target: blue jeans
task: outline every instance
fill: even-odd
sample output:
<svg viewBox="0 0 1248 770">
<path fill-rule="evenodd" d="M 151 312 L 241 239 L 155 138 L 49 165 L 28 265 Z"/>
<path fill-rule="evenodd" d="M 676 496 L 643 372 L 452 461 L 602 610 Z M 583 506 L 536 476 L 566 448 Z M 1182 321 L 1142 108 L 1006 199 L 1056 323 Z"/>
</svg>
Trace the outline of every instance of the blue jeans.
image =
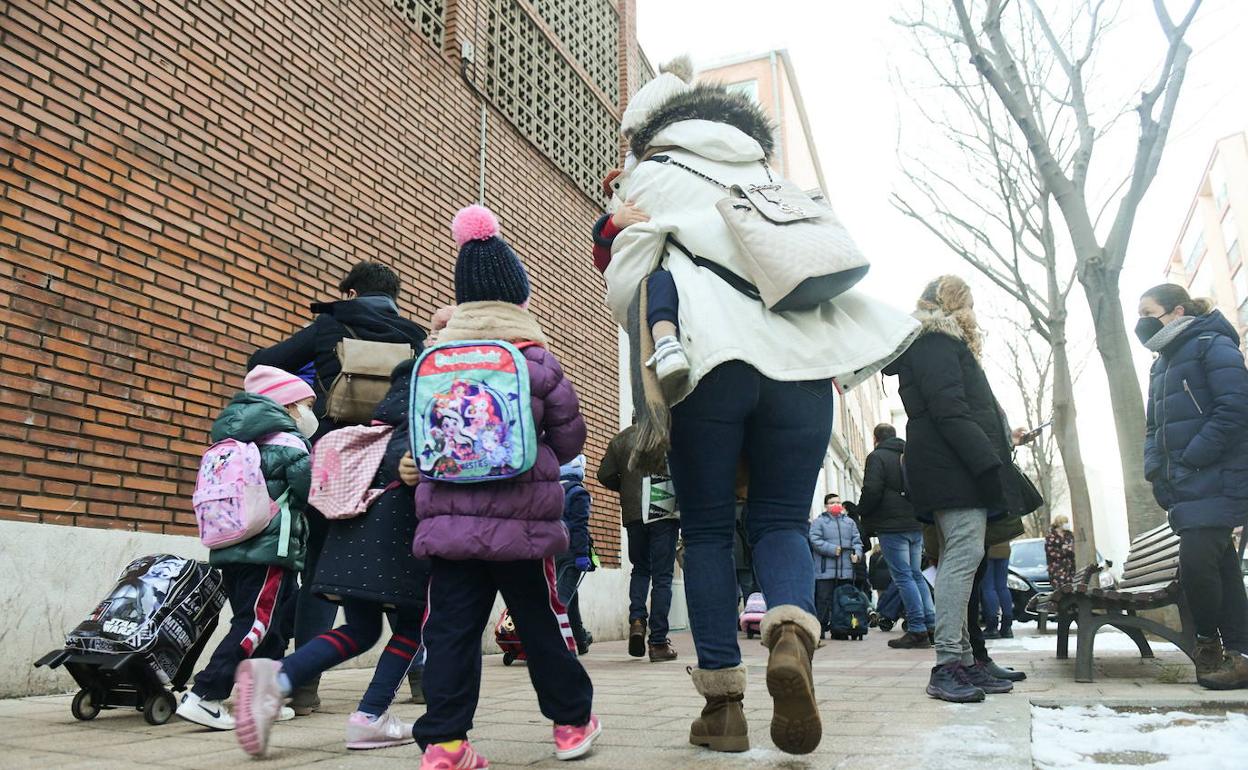
<svg viewBox="0 0 1248 770">
<path fill-rule="evenodd" d="M 718 366 L 701 380 L 692 394 L 672 409 L 670 467 L 680 506 L 685 550 L 685 586 L 691 626 L 700 669 L 721 669 L 737 666 L 741 661 L 737 638 L 737 585 L 733 556 L 735 521 L 735 483 L 738 461 L 744 457 L 749 473 L 747 539 L 752 551 L 755 575 L 770 608 L 791 604 L 814 616 L 814 573 L 807 536 L 814 489 L 830 439 L 834 409 L 831 380 L 780 382 L 771 380 L 744 362 L 733 361 Z"/>
<path fill-rule="evenodd" d="M 901 598 L 905 611 L 908 630 L 915 633 L 925 633 L 935 627 L 935 608 L 929 587 L 921 571 L 921 561 L 923 545 L 922 530 L 915 530 L 910 532 L 880 534 L 881 548 Z"/>
<path fill-rule="evenodd" d="M 987 559 L 987 570 L 981 588 L 981 596 L 986 622 L 986 630 L 1007 629 L 1011 627 L 1014 617 L 1014 609 L 1012 596 L 1007 585 L 1009 558 Z"/>
<path fill-rule="evenodd" d="M 629 620 L 649 620 L 649 644 L 659 645 L 668 643 L 669 621 L 677 540 L 680 527 L 678 519 L 670 519 L 646 524 L 639 521 L 626 525 L 629 560 L 632 564 L 629 588 Z M 647 612 L 647 594 L 649 594 L 650 606 Z"/>
</svg>

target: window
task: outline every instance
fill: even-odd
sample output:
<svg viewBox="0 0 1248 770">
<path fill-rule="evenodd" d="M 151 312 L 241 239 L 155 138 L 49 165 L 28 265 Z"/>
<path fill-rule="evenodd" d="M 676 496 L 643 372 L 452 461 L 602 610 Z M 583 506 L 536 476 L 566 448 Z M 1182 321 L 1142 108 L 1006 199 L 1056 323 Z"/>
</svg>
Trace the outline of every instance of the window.
<svg viewBox="0 0 1248 770">
<path fill-rule="evenodd" d="M 730 93 L 737 93 L 745 95 L 752 101 L 758 104 L 758 82 L 755 78 L 750 80 L 743 81 L 727 85 L 726 90 Z"/>
<path fill-rule="evenodd" d="M 1222 213 L 1226 208 L 1228 197 L 1227 182 L 1225 174 L 1220 163 L 1215 159 L 1214 163 L 1210 171 L 1210 183 L 1211 191 L 1217 212 Z"/>
<path fill-rule="evenodd" d="M 1236 300 L 1237 305 L 1244 303 L 1248 298 L 1248 267 L 1241 265 L 1235 272 L 1233 276 L 1232 281 L 1234 287 Z"/>
<path fill-rule="evenodd" d="M 1212 264 L 1213 260 L 1206 259 L 1202 261 L 1193 279 L 1189 285 L 1189 293 L 1194 297 L 1208 297 L 1213 296 L 1213 269 Z"/>
<path fill-rule="evenodd" d="M 1185 270 L 1189 276 L 1205 252 L 1205 243 L 1204 234 L 1197 219 L 1200 211 L 1195 211 L 1193 217 L 1193 221 L 1188 223 L 1189 230 L 1185 236 L 1183 252 Z"/>
<path fill-rule="evenodd" d="M 1238 239 L 1238 230 L 1233 212 L 1227 211 L 1222 220 L 1222 235 L 1230 266 L 1233 271 L 1242 261 Z"/>
</svg>

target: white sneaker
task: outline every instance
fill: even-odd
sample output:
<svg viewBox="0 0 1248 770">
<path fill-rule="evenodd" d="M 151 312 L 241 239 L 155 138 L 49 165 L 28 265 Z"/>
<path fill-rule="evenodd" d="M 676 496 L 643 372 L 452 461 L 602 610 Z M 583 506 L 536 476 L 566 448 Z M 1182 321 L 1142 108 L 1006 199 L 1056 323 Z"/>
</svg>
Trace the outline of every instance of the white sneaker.
<svg viewBox="0 0 1248 770">
<path fill-rule="evenodd" d="M 292 720 L 296 717 L 296 713 L 292 707 L 283 705 L 276 720 L 278 722 L 284 722 Z"/>
<path fill-rule="evenodd" d="M 235 720 L 222 701 L 214 700 L 206 700 L 189 691 L 183 694 L 175 713 L 181 718 L 196 724 L 215 730 L 229 731 L 235 729 Z"/>
<path fill-rule="evenodd" d="M 352 714 L 348 721 L 346 731 L 346 748 L 353 750 L 364 750 L 390 747 L 414 743 L 411 722 L 404 722 L 389 711 L 374 719 L 370 715 L 357 711 Z"/>
<path fill-rule="evenodd" d="M 662 382 L 688 375 L 690 364 L 681 344 L 677 338 L 669 335 L 661 338 L 655 342 L 655 351 L 651 358 L 646 362 L 646 366 L 654 368 L 657 378 Z"/>
</svg>

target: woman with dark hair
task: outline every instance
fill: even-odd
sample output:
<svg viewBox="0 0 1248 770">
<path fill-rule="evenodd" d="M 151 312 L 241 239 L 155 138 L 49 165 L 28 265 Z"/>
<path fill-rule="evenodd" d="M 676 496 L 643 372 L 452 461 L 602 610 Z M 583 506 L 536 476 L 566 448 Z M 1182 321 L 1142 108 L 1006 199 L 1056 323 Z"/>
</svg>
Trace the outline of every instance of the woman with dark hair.
<svg viewBox="0 0 1248 770">
<path fill-rule="evenodd" d="M 1150 374 L 1145 451 L 1145 477 L 1152 482 L 1156 501 L 1168 511 L 1170 525 L 1180 538 L 1179 561 L 1182 587 L 1192 611 L 1197 637 L 1194 659 L 1199 684 L 1210 689 L 1248 688 L 1248 605 L 1231 530 L 1244 523 L 1248 508 L 1248 375 L 1236 330 L 1208 300 L 1190 298 L 1186 290 L 1176 284 L 1163 284 L 1143 293 L 1135 332 L 1144 346 L 1157 355 Z"/>
</svg>

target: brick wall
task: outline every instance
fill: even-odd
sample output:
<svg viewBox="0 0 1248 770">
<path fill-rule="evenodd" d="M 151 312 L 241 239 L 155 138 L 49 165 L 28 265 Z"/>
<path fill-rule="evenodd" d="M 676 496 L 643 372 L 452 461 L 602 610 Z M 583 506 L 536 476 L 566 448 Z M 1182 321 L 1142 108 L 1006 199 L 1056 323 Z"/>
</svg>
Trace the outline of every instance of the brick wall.
<svg viewBox="0 0 1248 770">
<path fill-rule="evenodd" d="M 417 32 L 387 0 L 328 2 L 284 0 L 0 0 L 0 482 L 0 519 L 193 535 L 189 497 L 211 419 L 240 384 L 246 357 L 308 322 L 308 300 L 333 297 L 335 284 L 356 259 L 385 260 L 404 276 L 402 309 L 419 321 L 452 299 L 454 250 L 448 223 L 456 208 L 476 199 L 481 102 L 459 78 L 453 22 L 443 51 Z M 581 395 L 591 431 L 586 453 L 593 469 L 617 423 L 616 333 L 600 299 L 601 281 L 588 262 L 588 227 L 599 208 L 492 108 L 487 113 L 486 198 L 531 274 L 536 312 Z M 618 550 L 618 509 L 612 496 L 591 484 L 596 500 L 594 539 L 612 563 Z"/>
</svg>

